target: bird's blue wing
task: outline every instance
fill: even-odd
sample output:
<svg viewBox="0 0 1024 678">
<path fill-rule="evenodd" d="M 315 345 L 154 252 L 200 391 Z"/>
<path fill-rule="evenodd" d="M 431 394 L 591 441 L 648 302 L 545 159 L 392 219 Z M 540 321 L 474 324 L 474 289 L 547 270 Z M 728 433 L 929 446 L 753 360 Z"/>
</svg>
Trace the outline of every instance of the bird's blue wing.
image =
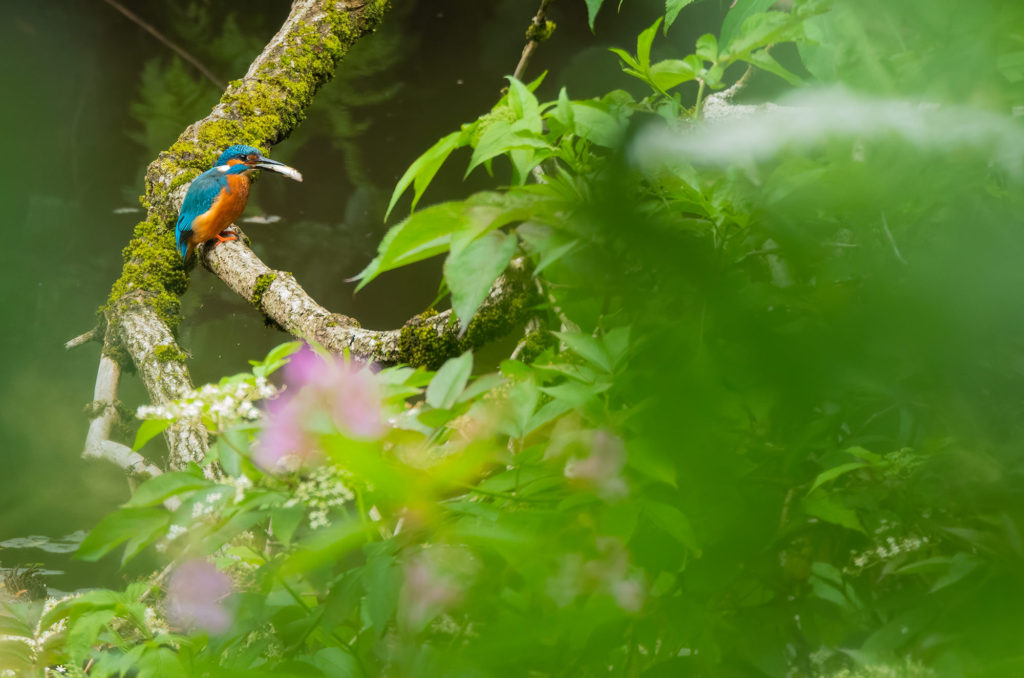
<svg viewBox="0 0 1024 678">
<path fill-rule="evenodd" d="M 176 227 L 176 237 L 177 249 L 184 260 L 188 250 L 189 239 L 192 233 L 192 224 L 195 219 L 209 210 L 212 206 L 222 189 L 228 186 L 225 175 L 215 168 L 205 172 L 195 179 L 189 188 L 183 201 Z"/>
</svg>

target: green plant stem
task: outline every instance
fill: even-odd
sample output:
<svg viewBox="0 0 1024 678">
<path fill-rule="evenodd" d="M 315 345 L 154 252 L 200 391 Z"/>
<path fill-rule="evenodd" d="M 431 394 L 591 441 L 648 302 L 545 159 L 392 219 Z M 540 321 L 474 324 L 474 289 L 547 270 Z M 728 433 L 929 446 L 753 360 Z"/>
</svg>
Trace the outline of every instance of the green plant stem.
<svg viewBox="0 0 1024 678">
<path fill-rule="evenodd" d="M 699 87 L 694 110 L 694 119 L 698 120 L 702 118 L 702 107 L 706 85 L 704 79 L 698 79 Z"/>
</svg>

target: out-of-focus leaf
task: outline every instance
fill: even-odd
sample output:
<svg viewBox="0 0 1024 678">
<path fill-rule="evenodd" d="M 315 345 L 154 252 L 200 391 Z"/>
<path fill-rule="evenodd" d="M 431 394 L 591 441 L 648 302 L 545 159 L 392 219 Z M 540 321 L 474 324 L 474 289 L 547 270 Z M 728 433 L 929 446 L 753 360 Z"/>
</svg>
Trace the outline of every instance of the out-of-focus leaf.
<svg viewBox="0 0 1024 678">
<path fill-rule="evenodd" d="M 843 505 L 830 495 L 824 492 L 820 491 L 804 497 L 802 501 L 803 508 L 806 513 L 831 523 L 861 532 L 865 532 L 857 514 L 854 510 Z"/>
<path fill-rule="evenodd" d="M 83 541 L 75 555 L 78 560 L 93 561 L 99 559 L 126 541 L 141 533 L 148 534 L 159 526 L 167 527 L 170 523 L 171 513 L 161 508 L 147 507 L 145 508 L 126 508 L 118 511 L 102 519 Z"/>
<path fill-rule="evenodd" d="M 745 60 L 763 70 L 774 74 L 782 78 L 792 85 L 801 85 L 803 81 L 796 75 L 783 66 L 769 54 L 767 50 L 762 49 L 752 52 Z"/>
<path fill-rule="evenodd" d="M 434 408 L 443 409 L 449 409 L 456 403 L 466 384 L 472 371 L 473 363 L 473 355 L 471 351 L 467 351 L 460 356 L 450 359 L 440 368 L 428 387 L 426 395 L 426 402 Z"/>
<path fill-rule="evenodd" d="M 697 541 L 689 520 L 684 513 L 674 506 L 658 501 L 645 500 L 642 504 L 642 510 L 656 526 L 663 530 L 696 555 L 701 555 L 701 549 Z"/>
<path fill-rule="evenodd" d="M 125 506 L 135 508 L 153 506 L 161 503 L 171 497 L 182 493 L 210 487 L 214 484 L 205 478 L 184 472 L 167 472 L 150 479 L 140 485 Z"/>
<path fill-rule="evenodd" d="M 723 22 L 720 34 L 719 44 L 728 45 L 733 38 L 736 32 L 751 15 L 758 13 L 765 12 L 775 4 L 778 0 L 737 0 L 732 5 Z"/>
<path fill-rule="evenodd" d="M 738 34 L 724 48 L 722 54 L 731 58 L 742 58 L 755 50 L 792 37 L 792 32 L 797 24 L 793 20 L 788 13 L 775 11 L 752 14 L 745 19 Z"/>
<path fill-rule="evenodd" d="M 954 555 L 950 562 L 949 571 L 937 581 L 931 588 L 931 592 L 934 592 L 954 584 L 967 576 L 981 565 L 982 561 L 976 557 L 962 552 Z"/>
<path fill-rule="evenodd" d="M 817 476 L 808 493 L 809 494 L 813 492 L 822 485 L 845 474 L 868 466 L 869 465 L 861 462 L 852 462 L 834 467 L 822 472 Z"/>
<path fill-rule="evenodd" d="M 301 505 L 295 505 L 293 506 L 284 506 L 272 509 L 270 513 L 271 521 L 270 525 L 274 536 L 283 544 L 288 547 L 296 530 L 305 514 L 305 507 Z"/>
<path fill-rule="evenodd" d="M 383 634 L 397 607 L 402 579 L 400 570 L 396 565 L 394 556 L 391 550 L 393 546 L 387 542 L 366 545 L 367 561 L 365 572 L 368 617 L 375 633 L 379 638 Z"/>
<path fill-rule="evenodd" d="M 554 334 L 575 353 L 608 373 L 613 371 L 612 361 L 602 341 L 596 338 L 579 333 L 555 332 Z"/>
</svg>

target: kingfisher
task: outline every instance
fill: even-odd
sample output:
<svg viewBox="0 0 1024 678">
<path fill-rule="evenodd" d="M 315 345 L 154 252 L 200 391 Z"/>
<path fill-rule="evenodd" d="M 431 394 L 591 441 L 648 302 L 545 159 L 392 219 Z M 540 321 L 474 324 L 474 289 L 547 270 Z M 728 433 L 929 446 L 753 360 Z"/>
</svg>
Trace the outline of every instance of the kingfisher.
<svg viewBox="0 0 1024 678">
<path fill-rule="evenodd" d="M 238 239 L 234 234 L 224 234 L 224 230 L 241 215 L 247 203 L 253 171 L 262 169 L 278 173 L 300 182 L 303 176 L 296 170 L 282 163 L 264 157 L 258 149 L 248 145 L 232 145 L 223 152 L 212 168 L 198 176 L 191 184 L 183 201 L 176 227 L 177 248 L 184 262 L 188 261 L 196 245 L 214 239 L 219 243 Z"/>
</svg>

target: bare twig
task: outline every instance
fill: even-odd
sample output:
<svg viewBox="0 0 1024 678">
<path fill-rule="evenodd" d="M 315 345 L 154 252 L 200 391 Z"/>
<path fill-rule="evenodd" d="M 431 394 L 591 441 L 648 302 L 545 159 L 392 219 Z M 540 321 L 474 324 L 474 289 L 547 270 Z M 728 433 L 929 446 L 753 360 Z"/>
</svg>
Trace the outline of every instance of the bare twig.
<svg viewBox="0 0 1024 678">
<path fill-rule="evenodd" d="M 127 18 L 152 35 L 159 41 L 176 53 L 193 66 L 205 77 L 219 89 L 224 89 L 225 83 L 220 80 L 192 55 L 162 34 L 151 25 L 145 22 L 138 16 L 115 0 L 102 0 Z"/>
<path fill-rule="evenodd" d="M 908 263 L 901 253 L 897 245 L 889 227 L 884 211 L 881 215 L 881 222 L 883 231 L 897 259 L 901 264 L 908 265 Z"/>
<path fill-rule="evenodd" d="M 98 373 L 94 390 L 94 398 L 92 407 L 94 416 L 90 423 L 83 453 L 83 457 L 101 459 L 111 462 L 123 469 L 131 476 L 142 474 L 152 476 L 161 475 L 161 470 L 150 463 L 143 457 L 126 446 L 110 440 L 110 433 L 119 417 L 115 404 L 120 373 L 120 369 L 116 361 L 105 355 L 101 355 Z"/>
<path fill-rule="evenodd" d="M 548 38 L 554 29 L 554 23 L 546 19 L 547 8 L 555 0 L 541 0 L 541 4 L 526 33 L 528 41 L 523 51 L 519 62 L 512 76 L 521 80 L 532 56 L 542 42 Z"/>
<path fill-rule="evenodd" d="M 103 332 L 98 324 L 88 331 L 68 341 L 63 345 L 66 350 L 77 348 L 87 343 L 94 341 L 101 342 L 103 338 Z"/>
</svg>

